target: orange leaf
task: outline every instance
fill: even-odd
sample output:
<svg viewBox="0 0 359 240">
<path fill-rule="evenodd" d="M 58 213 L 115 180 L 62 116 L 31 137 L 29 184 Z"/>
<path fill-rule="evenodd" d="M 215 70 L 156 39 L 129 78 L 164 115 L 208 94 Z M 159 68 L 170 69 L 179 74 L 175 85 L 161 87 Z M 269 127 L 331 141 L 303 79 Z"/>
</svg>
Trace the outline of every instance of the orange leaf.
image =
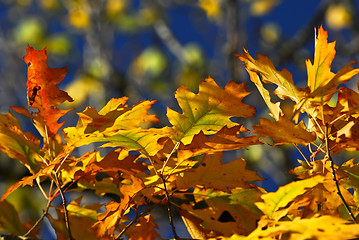
<svg viewBox="0 0 359 240">
<path fill-rule="evenodd" d="M 130 237 L 129 239 L 132 240 L 152 240 L 160 238 L 160 236 L 155 230 L 156 227 L 158 230 L 158 226 L 155 222 L 155 217 L 151 214 L 144 217 L 140 217 L 139 219 L 139 223 L 138 223 L 134 226 L 132 230 L 133 232 Z"/>
<path fill-rule="evenodd" d="M 231 128 L 224 127 L 213 136 L 211 137 L 206 137 L 202 131 L 198 134 L 194 136 L 192 142 L 187 145 L 181 144 L 178 149 L 178 159 L 181 160 L 195 156 L 205 153 L 211 153 L 227 151 L 239 149 L 252 145 L 260 144 L 258 136 L 254 136 L 238 137 L 238 134 L 249 131 L 241 125 L 238 125 Z"/>
<path fill-rule="evenodd" d="M 241 158 L 230 162 L 225 164 L 222 163 L 222 157 L 223 153 L 218 153 L 214 154 L 209 154 L 204 157 L 199 167 L 191 170 L 184 173 L 183 177 L 178 177 L 175 182 L 178 189 L 183 189 L 192 188 L 198 186 L 202 186 L 224 191 L 229 191 L 229 188 L 240 187 L 247 187 L 249 186 L 248 182 L 264 180 L 263 178 L 259 177 L 255 171 L 250 170 L 246 169 L 246 161 Z"/>
<path fill-rule="evenodd" d="M 58 130 L 65 122 L 58 123 L 58 120 L 70 110 L 62 110 L 58 108 L 59 104 L 65 101 L 74 101 L 65 91 L 59 90 L 57 86 L 64 78 L 67 71 L 67 67 L 51 69 L 47 65 L 47 57 L 46 48 L 38 51 L 28 45 L 27 50 L 27 54 L 24 56 L 24 60 L 28 66 L 28 71 L 27 75 L 28 79 L 27 84 L 28 90 L 27 94 L 28 98 L 28 106 L 38 109 L 38 112 L 34 114 L 33 118 L 36 124 L 36 126 L 42 136 L 45 136 L 46 132 L 50 137 L 56 134 Z"/>
</svg>

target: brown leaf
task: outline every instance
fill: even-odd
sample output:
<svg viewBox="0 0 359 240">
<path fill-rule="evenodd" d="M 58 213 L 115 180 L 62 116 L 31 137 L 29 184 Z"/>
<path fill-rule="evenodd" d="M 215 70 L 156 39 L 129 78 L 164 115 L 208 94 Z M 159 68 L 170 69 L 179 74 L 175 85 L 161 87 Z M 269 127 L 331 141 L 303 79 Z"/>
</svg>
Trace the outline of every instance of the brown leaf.
<svg viewBox="0 0 359 240">
<path fill-rule="evenodd" d="M 247 187 L 249 186 L 248 182 L 265 180 L 263 178 L 259 177 L 255 171 L 250 170 L 246 169 L 246 161 L 242 158 L 234 160 L 228 163 L 224 164 L 222 162 L 222 157 L 223 153 L 221 151 L 220 153 L 210 154 L 206 154 L 198 168 L 193 169 L 184 173 L 182 177 L 178 176 L 175 183 L 178 189 L 185 189 L 192 188 L 197 186 L 208 187 L 219 190 L 225 191 L 229 191 L 230 188 L 239 187 Z"/>
<path fill-rule="evenodd" d="M 148 216 L 142 217 L 139 218 L 139 223 L 138 223 L 134 226 L 132 230 L 134 232 L 132 233 L 129 239 L 132 240 L 152 240 L 160 238 L 160 235 L 156 232 L 155 228 L 159 229 L 158 228 L 158 225 L 154 222 L 155 218 L 153 215 L 149 214 Z"/>
<path fill-rule="evenodd" d="M 308 132 L 303 122 L 300 122 L 297 126 L 292 122 L 285 116 L 281 116 L 278 121 L 274 122 L 268 119 L 262 118 L 260 120 L 260 125 L 256 125 L 253 127 L 255 132 L 264 137 L 270 137 L 273 139 L 274 145 L 279 145 L 289 143 L 300 144 L 306 146 L 307 144 L 315 141 L 316 137 L 314 132 Z"/>
</svg>

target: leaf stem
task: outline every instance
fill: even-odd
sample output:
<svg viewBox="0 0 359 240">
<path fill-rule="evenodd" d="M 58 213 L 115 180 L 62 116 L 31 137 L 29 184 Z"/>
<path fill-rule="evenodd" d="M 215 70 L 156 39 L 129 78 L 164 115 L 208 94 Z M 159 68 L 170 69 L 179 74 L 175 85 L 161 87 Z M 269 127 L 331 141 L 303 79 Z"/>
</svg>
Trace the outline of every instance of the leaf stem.
<svg viewBox="0 0 359 240">
<path fill-rule="evenodd" d="M 178 140 L 170 153 L 167 158 L 163 165 L 162 169 L 161 170 L 161 175 L 163 175 L 164 171 L 165 168 L 168 162 L 173 154 L 176 150 L 180 143 Z"/>
<path fill-rule="evenodd" d="M 311 164 L 300 149 L 299 148 L 297 145 L 297 144 L 294 143 L 294 145 L 296 148 L 300 153 L 306 162 L 307 162 L 308 166 L 313 166 Z"/>
<path fill-rule="evenodd" d="M 330 166 L 333 180 L 335 184 L 337 193 L 344 205 L 353 222 L 356 223 L 356 220 L 350 208 L 346 202 L 342 194 L 340 189 L 338 180 L 337 179 L 335 171 L 334 166 L 333 160 L 330 153 L 328 137 L 328 123 L 326 123 L 325 126 L 325 136 L 326 154 L 327 158 L 330 162 Z"/>
</svg>

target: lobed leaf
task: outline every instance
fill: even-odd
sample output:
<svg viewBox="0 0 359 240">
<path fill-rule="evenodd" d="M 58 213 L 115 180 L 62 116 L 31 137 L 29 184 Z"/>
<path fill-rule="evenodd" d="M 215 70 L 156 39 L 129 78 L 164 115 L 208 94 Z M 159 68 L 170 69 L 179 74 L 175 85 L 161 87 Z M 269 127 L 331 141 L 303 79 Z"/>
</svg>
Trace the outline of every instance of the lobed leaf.
<svg viewBox="0 0 359 240">
<path fill-rule="evenodd" d="M 50 137 L 56 134 L 58 130 L 65 122 L 58 123 L 58 120 L 70 110 L 62 110 L 58 108 L 59 104 L 65 101 L 73 102 L 73 99 L 65 92 L 59 89 L 57 86 L 64 78 L 67 72 L 67 67 L 51 69 L 47 65 L 47 55 L 46 48 L 38 51 L 28 45 L 26 52 L 28 53 L 24 56 L 24 60 L 28 67 L 28 71 L 27 76 L 28 80 L 26 84 L 28 88 L 27 94 L 28 98 L 28 107 L 36 108 L 39 111 L 30 117 L 34 119 L 37 128 L 42 136 L 48 135 Z M 23 113 L 23 110 L 18 112 Z"/>
<path fill-rule="evenodd" d="M 280 116 L 278 121 L 274 122 L 268 119 L 262 118 L 260 120 L 260 124 L 253 126 L 254 130 L 253 132 L 257 133 L 261 136 L 267 137 L 271 137 L 273 139 L 274 145 L 277 145 L 289 143 L 300 144 L 305 146 L 310 143 L 315 141 L 316 137 L 315 132 L 307 132 L 305 125 L 301 121 L 297 126 L 285 116 Z"/>
<path fill-rule="evenodd" d="M 322 240 L 351 239 L 355 239 L 359 233 L 359 224 L 350 224 L 345 220 L 337 217 L 331 216 L 325 215 L 327 216 L 315 216 L 308 219 L 304 219 L 296 218 L 292 221 L 283 221 L 277 222 L 271 226 L 264 229 L 258 228 L 245 238 L 242 238 L 246 240 L 265 239 L 272 239 L 281 236 L 285 236 L 289 239 L 315 239 Z"/>
<path fill-rule="evenodd" d="M 186 87 L 182 86 L 176 90 L 175 96 L 183 112 L 182 114 L 179 113 L 169 108 L 167 110 L 167 116 L 170 122 L 173 126 L 173 134 L 172 138 L 176 141 L 184 144 L 188 144 L 192 141 L 193 137 L 201 131 L 205 134 L 214 134 L 225 126 L 230 127 L 237 125 L 229 119 L 232 117 L 243 117 L 248 118 L 254 116 L 256 111 L 255 108 L 242 102 L 242 99 L 250 93 L 246 91 L 246 84 L 237 84 L 231 80 L 224 89 L 221 89 L 212 78 L 207 78 L 205 81 L 200 83 L 198 95 L 193 93 Z"/>
<path fill-rule="evenodd" d="M 324 181 L 324 177 L 319 175 L 309 179 L 293 182 L 281 187 L 275 192 L 264 194 L 260 197 L 263 199 L 263 202 L 257 202 L 256 205 L 262 212 L 270 218 L 273 218 L 275 215 L 275 212 L 284 207 L 285 207 L 298 196 L 303 194 L 311 188 Z M 279 220 L 278 216 L 276 216 L 278 218 L 275 220 Z"/>
<path fill-rule="evenodd" d="M 246 161 L 242 158 L 234 160 L 228 163 L 224 164 L 222 162 L 222 158 L 223 152 L 212 154 L 206 154 L 201 163 L 198 167 L 189 171 L 183 173 L 183 176 L 177 178 L 175 183 L 178 189 L 185 189 L 197 187 L 201 186 L 206 188 L 208 187 L 212 188 L 216 190 L 229 191 L 229 189 L 237 187 L 249 187 L 248 182 L 265 180 L 263 178 L 259 177 L 255 171 L 250 170 L 246 169 Z"/>
</svg>

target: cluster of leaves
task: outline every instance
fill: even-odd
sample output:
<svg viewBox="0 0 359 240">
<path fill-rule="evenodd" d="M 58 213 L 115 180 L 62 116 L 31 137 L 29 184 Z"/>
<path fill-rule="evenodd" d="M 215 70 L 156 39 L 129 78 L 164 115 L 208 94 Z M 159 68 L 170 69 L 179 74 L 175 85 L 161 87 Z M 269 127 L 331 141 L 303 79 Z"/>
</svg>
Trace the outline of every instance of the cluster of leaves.
<svg viewBox="0 0 359 240">
<path fill-rule="evenodd" d="M 18 121 L 11 113 L 0 115 L 0 150 L 27 167 L 31 173 L 9 188 L 1 198 L 0 209 L 4 214 L 0 218 L 0 230 L 10 234 L 36 237 L 36 228 L 44 217 L 48 218 L 59 239 L 120 239 L 125 235 L 132 239 L 160 239 L 152 210 L 160 205 L 167 205 L 170 225 L 176 239 L 180 239 L 174 226 L 172 208 L 177 208 L 191 236 L 198 239 L 218 238 L 223 239 L 351 239 L 359 235 L 359 226 L 355 223 L 358 215 L 359 165 L 352 159 L 347 161 L 340 167 L 333 163 L 332 155 L 345 150 L 358 150 L 359 94 L 348 88 L 338 86 L 346 82 L 359 72 L 348 64 L 337 73 L 330 72 L 335 53 L 335 42 L 327 43 L 327 32 L 320 28 L 316 37 L 314 62 L 307 61 L 308 83 L 307 88 L 296 88 L 291 75 L 286 69 L 278 71 L 267 57 L 258 54 L 258 59 L 253 59 L 247 51 L 237 57 L 243 62 L 252 82 L 256 85 L 271 113 L 272 120 L 262 118 L 250 134 L 243 124 L 237 123 L 232 119 L 254 118 L 256 111 L 254 107 L 241 102 L 249 93 L 245 83 L 237 84 L 231 80 L 222 90 L 211 77 L 200 83 L 198 94 L 193 93 L 183 85 L 174 94 L 183 113 L 167 108 L 167 117 L 171 125 L 160 128 L 148 127 L 159 120 L 148 112 L 155 101 L 143 101 L 130 106 L 126 104 L 128 97 L 112 99 L 99 111 L 90 107 L 81 112 L 76 126 L 59 130 L 63 124 L 58 120 L 69 111 L 58 108 L 59 104 L 73 100 L 68 94 L 55 86 L 66 76 L 66 68 L 50 69 L 46 63 L 46 49 L 38 51 L 29 46 L 24 60 L 28 66 L 28 108 L 12 107 L 14 111 L 31 118 L 41 138 L 22 130 Z M 304 155 L 299 167 L 290 171 L 299 179 L 281 187 L 275 192 L 267 192 L 253 182 L 265 180 L 254 171 L 246 169 L 246 159 L 240 158 L 224 164 L 222 158 L 224 152 L 261 144 L 263 138 L 271 137 L 274 145 L 290 144 L 308 146 L 313 149 L 311 157 Z M 33 226 L 21 223 L 15 210 L 5 198 L 19 187 L 35 184 L 40 189 L 48 203 L 42 217 Z M 67 204 L 65 192 L 82 191 L 87 189 L 92 190 L 101 197 L 108 193 L 117 197 L 107 203 L 103 209 L 100 203 L 86 205 L 81 203 L 81 197 Z M 286 99 L 293 100 L 292 116 L 284 115 L 279 102 Z M 90 144 L 100 146 L 78 157 L 73 151 Z M 272 94 L 265 88 L 263 84 L 274 84 L 278 87 Z M 52 205 L 52 201 L 60 195 L 62 199 L 62 207 Z M 335 104 L 329 103 L 334 94 L 338 95 Z M 304 117 L 308 118 L 307 126 L 300 120 Z M 52 207 L 57 216 L 48 213 Z M 273 94 L 280 98 L 275 104 Z M 45 190 L 44 183 L 50 183 L 50 187 Z M 134 218 L 129 217 L 130 213 L 136 213 Z"/>
</svg>

